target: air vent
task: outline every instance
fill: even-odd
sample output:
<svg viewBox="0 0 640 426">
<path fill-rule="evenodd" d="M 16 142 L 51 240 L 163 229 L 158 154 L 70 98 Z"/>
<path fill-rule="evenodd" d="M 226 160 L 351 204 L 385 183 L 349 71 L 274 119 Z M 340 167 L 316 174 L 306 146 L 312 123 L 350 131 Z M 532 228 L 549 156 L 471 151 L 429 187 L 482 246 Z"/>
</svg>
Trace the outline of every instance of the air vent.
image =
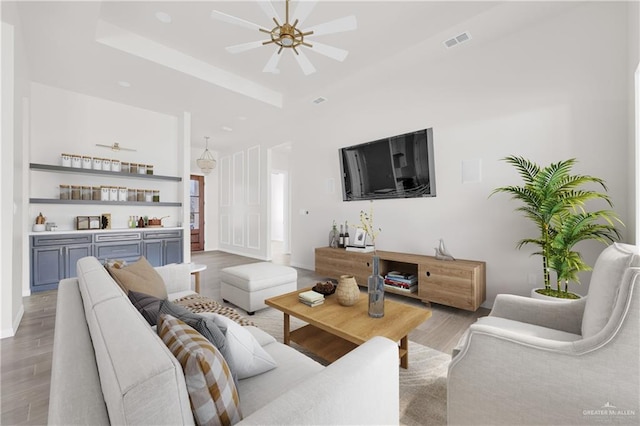
<svg viewBox="0 0 640 426">
<path fill-rule="evenodd" d="M 328 100 L 327 99 L 323 97 L 319 97 L 313 100 L 314 105 L 315 104 L 319 104 L 324 102 Z"/>
<path fill-rule="evenodd" d="M 468 32 L 464 32 L 460 34 L 443 42 L 443 43 L 447 48 L 451 48 L 459 44 L 466 42 L 472 38 Z"/>
</svg>

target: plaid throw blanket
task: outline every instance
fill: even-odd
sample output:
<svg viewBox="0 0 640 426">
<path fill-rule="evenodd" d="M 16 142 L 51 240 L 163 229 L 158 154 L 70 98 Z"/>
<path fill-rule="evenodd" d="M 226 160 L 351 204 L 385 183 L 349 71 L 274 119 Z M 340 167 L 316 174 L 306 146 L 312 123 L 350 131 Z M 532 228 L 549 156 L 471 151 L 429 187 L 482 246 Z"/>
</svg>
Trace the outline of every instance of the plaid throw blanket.
<svg viewBox="0 0 640 426">
<path fill-rule="evenodd" d="M 219 314 L 229 318 L 243 326 L 255 326 L 256 324 L 239 314 L 235 309 L 225 306 L 210 298 L 198 294 L 194 294 L 175 300 L 174 303 L 178 304 L 195 313 L 210 312 Z"/>
</svg>

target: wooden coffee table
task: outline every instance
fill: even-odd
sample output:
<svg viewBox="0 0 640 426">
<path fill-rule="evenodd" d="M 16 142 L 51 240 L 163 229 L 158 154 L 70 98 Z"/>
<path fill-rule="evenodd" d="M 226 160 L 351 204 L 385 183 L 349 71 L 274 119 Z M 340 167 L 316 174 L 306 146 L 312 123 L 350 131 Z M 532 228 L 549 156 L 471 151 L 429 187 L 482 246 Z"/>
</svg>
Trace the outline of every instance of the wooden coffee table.
<svg viewBox="0 0 640 426">
<path fill-rule="evenodd" d="M 431 310 L 385 299 L 384 318 L 372 318 L 368 316 L 368 297 L 366 293 L 361 293 L 359 301 L 354 306 L 346 307 L 339 304 L 335 295 L 326 296 L 324 304 L 314 307 L 310 307 L 298 301 L 298 293 L 311 289 L 305 289 L 266 299 L 265 304 L 283 312 L 284 316 L 284 344 L 294 342 L 329 362 L 333 362 L 358 346 L 375 336 L 383 336 L 399 343 L 400 366 L 408 369 L 408 333 L 431 316 Z M 295 330 L 290 330 L 290 315 L 309 324 Z"/>
</svg>

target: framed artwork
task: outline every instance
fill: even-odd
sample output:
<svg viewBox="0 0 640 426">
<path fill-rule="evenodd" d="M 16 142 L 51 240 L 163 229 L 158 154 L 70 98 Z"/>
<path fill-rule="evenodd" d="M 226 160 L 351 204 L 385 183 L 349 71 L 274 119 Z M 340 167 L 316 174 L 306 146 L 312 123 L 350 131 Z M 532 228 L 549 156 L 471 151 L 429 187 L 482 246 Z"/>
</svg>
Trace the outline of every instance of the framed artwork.
<svg viewBox="0 0 640 426">
<path fill-rule="evenodd" d="M 359 247 L 366 247 L 366 237 L 367 235 L 364 229 L 360 228 L 356 228 L 355 237 L 354 235 L 353 245 Z"/>
</svg>

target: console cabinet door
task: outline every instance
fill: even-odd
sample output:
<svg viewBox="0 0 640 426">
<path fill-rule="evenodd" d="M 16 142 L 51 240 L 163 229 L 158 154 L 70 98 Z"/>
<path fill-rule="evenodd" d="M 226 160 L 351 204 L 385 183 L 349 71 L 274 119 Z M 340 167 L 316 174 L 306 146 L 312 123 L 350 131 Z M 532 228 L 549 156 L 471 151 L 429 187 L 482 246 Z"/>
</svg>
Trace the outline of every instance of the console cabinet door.
<svg viewBox="0 0 640 426">
<path fill-rule="evenodd" d="M 435 260 L 433 261 L 422 262 L 419 266 L 419 296 L 432 302 L 467 310 L 474 310 L 478 308 L 475 306 L 476 296 L 476 287 L 474 284 L 474 278 L 477 274 L 475 265 L 469 265 L 462 261 L 449 262 L 445 261 Z"/>
</svg>

